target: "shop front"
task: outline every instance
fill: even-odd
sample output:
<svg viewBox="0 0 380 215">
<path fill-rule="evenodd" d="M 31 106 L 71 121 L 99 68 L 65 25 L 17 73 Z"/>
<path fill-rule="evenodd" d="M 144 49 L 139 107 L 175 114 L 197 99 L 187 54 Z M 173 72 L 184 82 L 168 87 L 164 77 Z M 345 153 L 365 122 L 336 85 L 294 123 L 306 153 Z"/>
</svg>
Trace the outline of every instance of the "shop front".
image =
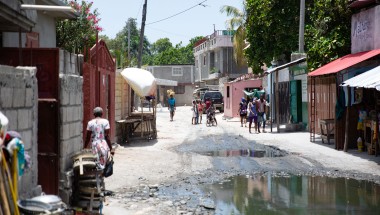
<svg viewBox="0 0 380 215">
<path fill-rule="evenodd" d="M 351 100 L 345 99 L 348 106 L 355 107 L 357 122 L 357 146 L 359 151 L 366 150 L 368 154 L 377 156 L 379 152 L 379 144 L 380 144 L 378 136 L 379 132 L 380 110 L 380 65 L 378 67 L 356 76 L 345 81 L 341 86 L 343 88 L 346 95 L 351 94 L 351 96 L 347 96 Z"/>
</svg>

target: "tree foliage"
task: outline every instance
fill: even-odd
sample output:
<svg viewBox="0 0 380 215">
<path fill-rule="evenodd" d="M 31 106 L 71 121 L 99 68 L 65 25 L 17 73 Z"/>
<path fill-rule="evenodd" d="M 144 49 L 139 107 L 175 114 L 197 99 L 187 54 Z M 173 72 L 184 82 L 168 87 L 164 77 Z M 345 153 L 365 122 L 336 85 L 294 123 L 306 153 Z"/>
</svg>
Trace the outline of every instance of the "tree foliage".
<svg viewBox="0 0 380 215">
<path fill-rule="evenodd" d="M 246 32 L 247 40 L 250 44 L 250 46 L 245 52 L 249 65 L 252 67 L 254 73 L 259 73 L 264 63 L 269 65 L 273 58 L 277 60 L 284 58 L 288 60 L 291 52 L 297 50 L 298 40 L 299 7 L 299 1 L 289 0 L 246 0 L 247 13 Z"/>
<path fill-rule="evenodd" d="M 124 27 L 117 33 L 114 39 L 110 39 L 107 41 L 107 45 L 110 51 L 112 56 L 116 59 L 118 69 L 129 66 L 136 66 L 137 62 L 138 50 L 140 38 L 140 30 L 138 29 L 136 20 L 130 17 L 126 22 Z M 143 64 L 150 60 L 149 55 L 150 57 L 150 48 L 151 44 L 146 37 L 144 37 L 143 46 Z M 128 58 L 128 40 L 130 40 L 129 43 L 130 45 L 129 54 L 130 61 Z M 130 30 L 130 37 L 128 37 L 129 32 Z"/>
<path fill-rule="evenodd" d="M 260 67 L 265 63 L 269 66 L 272 59 L 278 60 L 284 57 L 285 61 L 289 61 L 289 55 L 293 52 L 297 50 L 298 41 L 299 19 L 299 1 L 287 0 L 274 0 L 270 1 L 264 0 L 246 0 L 247 14 L 246 30 L 247 40 L 251 46 L 246 50 L 245 54 L 254 72 L 261 71 Z M 350 53 L 350 23 L 352 12 L 347 7 L 347 0 L 306 0 L 305 24 L 305 50 L 308 56 L 308 64 L 309 70 L 313 70 L 337 58 Z"/>
<path fill-rule="evenodd" d="M 350 48 L 351 44 L 350 42 L 351 20 L 352 12 L 347 9 L 347 0 L 315 0 L 308 3 L 307 8 L 307 16 L 308 18 L 305 31 L 305 41 L 308 57 L 308 66 L 310 71 L 311 71 L 333 60 L 350 53 Z"/>
<path fill-rule="evenodd" d="M 183 47 L 181 43 L 173 45 L 169 38 L 162 38 L 151 44 L 145 36 L 144 38 L 143 48 L 142 65 L 162 65 L 185 64 L 194 64 L 194 57 L 193 52 L 194 44 L 204 37 L 197 37 L 190 39 L 189 44 Z M 113 57 L 116 58 L 118 68 L 137 66 L 138 49 L 140 37 L 140 31 L 137 26 L 136 20 L 132 18 L 129 18 L 122 30 L 117 33 L 115 38 L 111 39 L 103 35 L 99 37 L 104 39 Z M 128 30 L 130 27 L 130 62 L 128 62 Z"/>
<path fill-rule="evenodd" d="M 99 15 L 96 9 L 92 10 L 93 3 L 83 0 L 79 3 L 75 0 L 71 0 L 69 1 L 65 0 L 65 4 L 66 3 L 79 12 L 79 17 L 74 20 L 63 20 L 57 21 L 56 26 L 56 35 L 57 47 L 60 47 L 70 52 L 75 53 L 83 53 L 85 47 L 90 47 L 94 45 L 96 41 L 96 32 L 102 31 L 102 28 L 98 24 L 100 20 Z"/>
<path fill-rule="evenodd" d="M 182 42 L 174 46 L 172 46 L 172 44 L 168 38 L 163 38 L 158 40 L 154 43 L 152 44 L 153 62 L 154 65 L 162 65 L 185 64 L 194 64 L 194 60 L 193 49 L 195 43 L 203 37 L 195 37 L 190 40 L 188 45 L 186 46 L 182 46 Z"/>
</svg>

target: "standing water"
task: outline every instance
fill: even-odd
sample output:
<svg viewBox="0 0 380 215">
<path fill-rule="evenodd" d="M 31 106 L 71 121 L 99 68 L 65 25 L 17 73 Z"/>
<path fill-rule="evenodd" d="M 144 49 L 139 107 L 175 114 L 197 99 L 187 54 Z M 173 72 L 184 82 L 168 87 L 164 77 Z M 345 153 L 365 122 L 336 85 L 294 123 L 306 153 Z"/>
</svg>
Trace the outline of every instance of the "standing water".
<svg viewBox="0 0 380 215">
<path fill-rule="evenodd" d="M 215 198 L 216 210 L 216 214 L 244 214 L 248 215 L 253 214 L 353 214 L 380 214 L 380 186 L 371 182 L 344 178 L 336 178 L 317 176 L 279 176 L 271 174 L 260 175 L 262 174 L 251 177 L 237 176 L 232 178 L 222 183 L 210 185 L 204 188 L 204 191 L 212 194 Z"/>
</svg>

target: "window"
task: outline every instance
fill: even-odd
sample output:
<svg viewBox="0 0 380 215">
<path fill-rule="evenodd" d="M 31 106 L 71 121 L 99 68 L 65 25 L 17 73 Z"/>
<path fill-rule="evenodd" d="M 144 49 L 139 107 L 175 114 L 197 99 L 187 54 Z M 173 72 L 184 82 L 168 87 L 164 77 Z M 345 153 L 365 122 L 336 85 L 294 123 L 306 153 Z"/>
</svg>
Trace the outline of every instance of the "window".
<svg viewBox="0 0 380 215">
<path fill-rule="evenodd" d="M 206 56 L 204 56 L 204 60 L 203 58 L 204 64 L 202 65 L 206 65 Z"/>
<path fill-rule="evenodd" d="M 227 86 L 227 98 L 231 97 L 230 96 L 230 86 Z"/>
<path fill-rule="evenodd" d="M 185 86 L 175 86 L 174 89 L 175 94 L 184 94 L 185 92 Z"/>
<path fill-rule="evenodd" d="M 183 76 L 182 68 L 178 67 L 173 67 L 172 70 L 172 76 Z"/>
</svg>

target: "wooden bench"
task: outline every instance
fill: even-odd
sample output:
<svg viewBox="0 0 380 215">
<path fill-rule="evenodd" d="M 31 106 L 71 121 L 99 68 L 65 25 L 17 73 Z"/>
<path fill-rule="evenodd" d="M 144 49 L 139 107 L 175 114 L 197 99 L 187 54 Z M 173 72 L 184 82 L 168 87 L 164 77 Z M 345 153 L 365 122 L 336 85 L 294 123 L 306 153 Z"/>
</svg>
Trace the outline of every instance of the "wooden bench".
<svg viewBox="0 0 380 215">
<path fill-rule="evenodd" d="M 330 144 L 330 139 L 333 139 L 334 137 L 335 123 L 334 119 L 320 119 L 319 122 L 320 126 L 321 134 L 322 143 L 324 143 L 324 140 L 327 140 L 327 143 Z"/>
</svg>

